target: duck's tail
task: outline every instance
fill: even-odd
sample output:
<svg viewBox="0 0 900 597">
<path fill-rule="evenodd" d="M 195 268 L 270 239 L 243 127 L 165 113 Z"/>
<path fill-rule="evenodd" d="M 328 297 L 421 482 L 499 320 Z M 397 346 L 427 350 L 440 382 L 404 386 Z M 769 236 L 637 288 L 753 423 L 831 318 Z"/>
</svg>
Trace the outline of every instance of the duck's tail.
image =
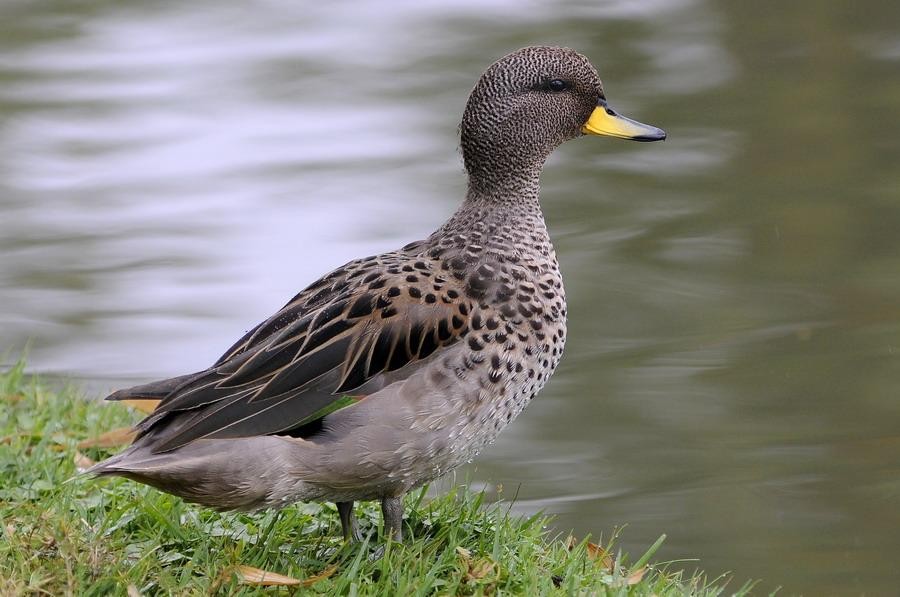
<svg viewBox="0 0 900 597">
<path fill-rule="evenodd" d="M 124 451 L 87 469 L 84 473 L 99 476 L 119 476 L 143 483 L 193 502 L 222 510 L 252 510 L 273 506 L 280 507 L 299 499 L 314 499 L 321 491 L 301 480 L 309 474 L 301 464 L 313 449 L 313 445 L 301 439 L 271 436 L 229 439 L 202 439 L 168 452 L 154 453 L 150 446 L 152 440 L 146 435 Z"/>
<path fill-rule="evenodd" d="M 207 370 L 139 385 L 116 391 L 104 399 L 112 401 L 135 400 L 161 400 L 183 385 L 189 383 L 195 379 L 209 372 Z"/>
</svg>

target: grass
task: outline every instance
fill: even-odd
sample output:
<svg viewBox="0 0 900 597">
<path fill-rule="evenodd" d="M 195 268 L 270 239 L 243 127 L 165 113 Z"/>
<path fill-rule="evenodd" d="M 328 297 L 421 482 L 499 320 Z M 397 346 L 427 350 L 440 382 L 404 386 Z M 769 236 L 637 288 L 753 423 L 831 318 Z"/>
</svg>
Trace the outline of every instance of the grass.
<svg viewBox="0 0 900 597">
<path fill-rule="evenodd" d="M 363 504 L 357 511 L 368 540 L 356 546 L 342 542 L 337 512 L 331 504 L 299 504 L 280 511 L 251 514 L 220 514 L 184 503 L 176 498 L 127 480 L 97 480 L 77 475 L 76 459 L 99 459 L 117 450 L 77 449 L 79 441 L 135 422 L 141 415 L 124 406 L 83 399 L 75 389 L 52 390 L 24 372 L 21 363 L 0 376 L 0 595 L 215 594 L 431 595 L 508 594 L 536 595 L 573 594 L 610 595 L 719 595 L 725 593 L 724 578 L 709 582 L 700 574 L 689 576 L 649 562 L 659 542 L 634 561 L 610 547 L 550 535 L 543 515 L 522 519 L 508 516 L 502 504 L 484 505 L 481 496 L 462 489 L 429 501 L 421 491 L 408 498 L 407 538 L 402 544 L 388 543 L 380 558 L 377 546 L 382 545 L 376 504 Z M 297 579 L 293 587 L 269 587 L 249 584 L 254 572 L 240 565 L 275 572 Z M 732 594 L 749 594 L 747 583 Z"/>
</svg>

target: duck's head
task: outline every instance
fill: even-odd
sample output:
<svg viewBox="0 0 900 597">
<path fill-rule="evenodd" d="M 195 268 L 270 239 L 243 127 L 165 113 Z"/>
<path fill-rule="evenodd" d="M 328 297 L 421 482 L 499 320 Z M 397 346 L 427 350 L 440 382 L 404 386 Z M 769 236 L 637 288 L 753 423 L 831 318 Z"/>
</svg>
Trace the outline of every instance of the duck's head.
<svg viewBox="0 0 900 597">
<path fill-rule="evenodd" d="M 609 106 L 597 71 L 587 58 L 572 49 L 540 46 L 523 48 L 500 59 L 488 68 L 477 83 L 468 100 L 460 128 L 463 158 L 472 183 L 489 186 L 539 170 L 553 149 L 566 141 L 582 135 L 601 135 L 640 141 L 665 140 L 666 132 L 621 116 Z"/>
</svg>

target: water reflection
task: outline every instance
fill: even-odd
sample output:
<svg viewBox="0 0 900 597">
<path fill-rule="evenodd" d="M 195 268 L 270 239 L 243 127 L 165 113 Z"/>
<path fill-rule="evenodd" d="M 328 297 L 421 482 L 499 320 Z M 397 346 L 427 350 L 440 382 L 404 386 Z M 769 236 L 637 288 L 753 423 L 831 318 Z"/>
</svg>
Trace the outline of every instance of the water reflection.
<svg viewBox="0 0 900 597">
<path fill-rule="evenodd" d="M 697 557 L 712 574 L 727 570 L 809 594 L 888 594 L 895 591 L 900 457 L 896 389 L 900 380 L 900 192 L 897 61 L 899 7 L 887 2 L 720 3 L 666 0 L 532 5 L 510 2 L 418 2 L 350 7 L 273 1 L 238 7 L 218 4 L 7 2 L 0 11 L 8 32 L 0 40 L 0 206 L 0 348 L 20 348 L 31 338 L 31 369 L 81 378 L 97 393 L 124 382 L 203 368 L 241 332 L 269 314 L 309 280 L 355 256 L 387 250 L 428 233 L 453 210 L 464 189 L 454 135 L 467 92 L 485 65 L 508 50 L 535 42 L 576 46 L 599 64 L 616 108 L 669 130 L 669 142 L 649 146 L 581 139 L 555 154 L 544 178 L 545 207 L 567 279 L 572 327 L 566 358 L 553 383 L 471 473 L 478 482 L 500 483 L 522 513 L 544 508 L 559 515 L 558 528 L 584 534 L 626 523 L 625 547 L 637 553 L 665 531 L 663 558 Z"/>
</svg>

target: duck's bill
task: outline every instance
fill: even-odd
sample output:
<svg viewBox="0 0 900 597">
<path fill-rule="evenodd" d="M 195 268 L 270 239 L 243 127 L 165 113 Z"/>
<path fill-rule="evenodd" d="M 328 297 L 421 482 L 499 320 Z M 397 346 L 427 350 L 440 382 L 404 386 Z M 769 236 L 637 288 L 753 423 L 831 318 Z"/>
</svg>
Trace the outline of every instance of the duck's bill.
<svg viewBox="0 0 900 597">
<path fill-rule="evenodd" d="M 581 129 L 584 134 L 607 136 L 630 140 L 646 142 L 657 141 L 666 139 L 666 132 L 656 127 L 638 122 L 620 115 L 607 104 L 606 100 L 600 100 L 587 121 Z"/>
</svg>

